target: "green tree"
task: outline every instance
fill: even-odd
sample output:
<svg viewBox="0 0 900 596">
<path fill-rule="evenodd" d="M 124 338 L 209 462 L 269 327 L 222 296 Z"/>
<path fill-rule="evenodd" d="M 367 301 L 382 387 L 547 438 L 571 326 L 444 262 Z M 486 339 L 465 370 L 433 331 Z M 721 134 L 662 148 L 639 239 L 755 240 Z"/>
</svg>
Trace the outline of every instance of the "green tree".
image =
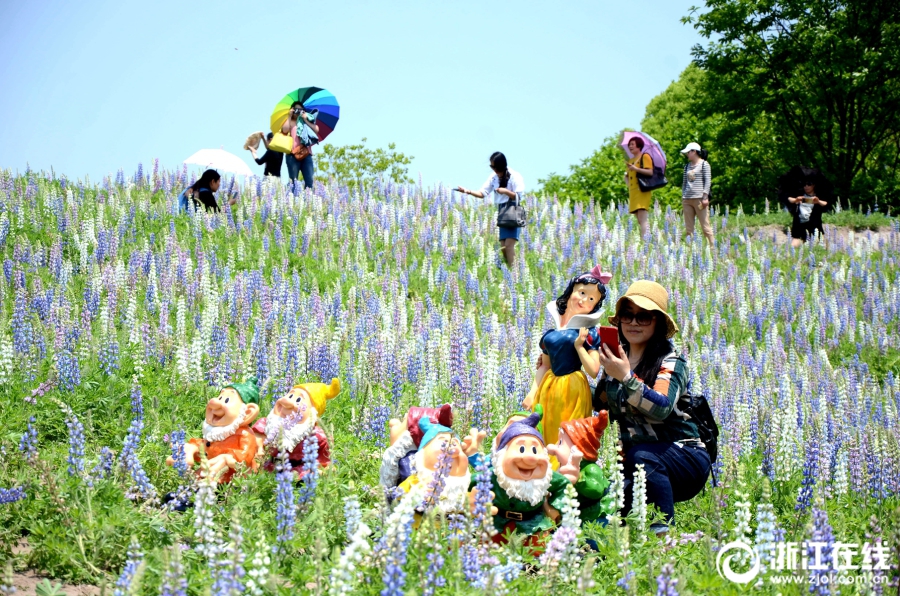
<svg viewBox="0 0 900 596">
<path fill-rule="evenodd" d="M 840 196 L 857 195 L 855 201 L 873 202 L 872 192 L 889 193 L 890 200 L 897 201 L 898 144 L 900 140 L 900 39 L 900 4 L 894 0 L 845 1 L 831 0 L 706 0 L 706 13 L 696 8 L 683 21 L 692 24 L 709 41 L 692 49 L 696 60 L 707 72 L 710 84 L 705 85 L 709 113 L 721 114 L 733 129 L 764 119 L 770 131 L 778 131 L 773 140 L 790 148 L 795 162 L 818 167 L 832 179 Z"/>
<path fill-rule="evenodd" d="M 606 138 L 599 149 L 576 165 L 570 166 L 570 172 L 568 176 L 552 173 L 545 179 L 539 179 L 543 192 L 568 200 L 586 201 L 592 198 L 604 203 L 627 201 L 628 192 L 624 182 L 625 166 L 624 162 L 625 156 L 623 151 L 617 146 L 619 135 Z"/>
<path fill-rule="evenodd" d="M 365 146 L 367 140 L 364 136 L 359 144 L 342 146 L 324 145 L 316 160 L 316 165 L 319 175 L 326 178 L 333 178 L 344 184 L 365 186 L 380 178 L 399 184 L 415 182 L 408 176 L 408 166 L 413 158 L 397 151 L 395 143 L 390 143 L 386 150 L 382 148 L 372 149 Z"/>
<path fill-rule="evenodd" d="M 789 153 L 777 140 L 771 115 L 761 114 L 754 117 L 730 118 L 711 110 L 708 98 L 714 82 L 706 72 L 695 64 L 690 64 L 669 87 L 650 101 L 641 124 L 641 130 L 657 139 L 666 152 L 668 160 L 667 177 L 671 184 L 654 192 L 654 197 L 665 204 L 680 205 L 683 166 L 686 160 L 678 153 L 688 142 L 696 142 L 709 152 L 709 160 L 712 167 L 712 201 L 717 205 L 743 206 L 745 210 L 764 204 L 766 198 L 774 200 L 778 175 L 788 168 L 791 161 Z"/>
</svg>

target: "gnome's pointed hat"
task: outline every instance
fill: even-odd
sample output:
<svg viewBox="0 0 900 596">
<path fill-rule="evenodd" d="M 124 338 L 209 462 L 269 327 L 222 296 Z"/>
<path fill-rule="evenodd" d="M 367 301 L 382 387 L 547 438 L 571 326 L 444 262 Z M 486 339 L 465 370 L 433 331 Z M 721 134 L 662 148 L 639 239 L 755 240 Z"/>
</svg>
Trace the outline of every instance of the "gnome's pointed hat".
<svg viewBox="0 0 900 596">
<path fill-rule="evenodd" d="M 525 420 L 519 421 L 512 424 L 504 431 L 497 447 L 498 451 L 504 449 L 509 442 L 514 438 L 523 435 L 529 435 L 534 436 L 540 440 L 543 445 L 544 441 L 543 434 L 536 429 L 542 418 L 542 413 L 536 411 L 528 416 Z"/>
<path fill-rule="evenodd" d="M 597 460 L 600 440 L 608 424 L 608 414 L 607 410 L 601 410 L 597 416 L 560 422 L 560 428 L 583 454 L 584 461 L 593 462 Z"/>
<path fill-rule="evenodd" d="M 533 411 L 525 410 L 521 410 L 513 413 L 508 416 L 507 422 L 514 417 L 520 417 L 527 418 L 534 412 L 539 413 L 543 416 L 543 406 L 540 404 L 536 404 Z M 543 426 L 542 421 L 537 424 L 537 430 L 543 435 Z"/>
<path fill-rule="evenodd" d="M 434 423 L 427 417 L 423 416 L 419 421 L 419 427 L 422 434 L 422 438 L 417 449 L 421 450 L 432 440 L 442 433 L 448 433 L 453 434 L 452 429 L 443 425 Z"/>
<path fill-rule="evenodd" d="M 259 405 L 259 394 L 260 390 L 256 376 L 250 376 L 240 383 L 232 383 L 222 388 L 224 389 L 231 388 L 237 392 L 245 404 L 249 404 L 251 403 Z"/>
<path fill-rule="evenodd" d="M 452 409 L 449 404 L 443 404 L 439 408 L 411 407 L 408 412 L 407 417 L 407 428 L 416 446 L 420 446 L 424 432 L 420 427 L 420 421 L 426 418 L 435 423 L 448 427 L 452 426 L 453 418 Z"/>
<path fill-rule="evenodd" d="M 334 378 L 329 385 L 322 383 L 307 383 L 294 385 L 294 388 L 299 388 L 304 390 L 309 394 L 311 404 L 316 410 L 319 416 L 323 415 L 326 409 L 327 401 L 334 398 L 340 391 L 340 379 Z"/>
</svg>

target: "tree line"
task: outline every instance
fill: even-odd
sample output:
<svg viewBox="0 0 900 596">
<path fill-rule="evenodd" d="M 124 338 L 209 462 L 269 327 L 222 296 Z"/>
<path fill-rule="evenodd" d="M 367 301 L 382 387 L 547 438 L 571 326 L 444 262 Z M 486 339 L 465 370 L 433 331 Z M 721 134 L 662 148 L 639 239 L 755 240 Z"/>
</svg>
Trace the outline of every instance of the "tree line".
<svg viewBox="0 0 900 596">
<path fill-rule="evenodd" d="M 697 141 L 708 151 L 713 170 L 713 202 L 749 210 L 775 198 L 779 175 L 798 163 L 820 169 L 832 182 L 843 203 L 883 208 L 900 206 L 900 12 L 900 2 L 871 0 L 865 2 L 824 0 L 707 0 L 703 9 L 695 8 L 681 21 L 697 29 L 706 41 L 692 48 L 693 61 L 670 86 L 648 103 L 640 129 L 658 140 L 667 151 L 669 185 L 653 194 L 664 204 L 679 204 L 682 161 L 676 152 L 688 142 Z M 577 200 L 621 201 L 628 193 L 622 182 L 624 153 L 617 147 L 618 135 L 609 136 L 595 152 L 570 168 L 569 174 L 553 174 L 540 181 L 545 192 Z"/>
</svg>

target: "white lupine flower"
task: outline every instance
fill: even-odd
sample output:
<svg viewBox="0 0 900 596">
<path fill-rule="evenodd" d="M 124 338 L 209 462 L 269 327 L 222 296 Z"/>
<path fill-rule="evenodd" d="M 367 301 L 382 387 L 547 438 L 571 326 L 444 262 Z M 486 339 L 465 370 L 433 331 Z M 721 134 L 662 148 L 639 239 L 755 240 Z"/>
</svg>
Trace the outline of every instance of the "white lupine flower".
<svg viewBox="0 0 900 596">
<path fill-rule="evenodd" d="M 366 538 L 372 533 L 366 524 L 360 523 L 357 527 L 348 545 L 331 571 L 330 577 L 329 594 L 333 596 L 340 596 L 353 594 L 361 574 L 357 569 L 365 558 L 371 551 L 371 546 Z M 413 503 L 413 499 L 408 500 Z"/>
<path fill-rule="evenodd" d="M 647 506 L 646 483 L 646 472 L 643 464 L 636 464 L 633 479 L 632 511 L 635 515 L 637 520 L 637 527 L 641 542 L 645 539 L 644 536 L 647 525 Z"/>
</svg>

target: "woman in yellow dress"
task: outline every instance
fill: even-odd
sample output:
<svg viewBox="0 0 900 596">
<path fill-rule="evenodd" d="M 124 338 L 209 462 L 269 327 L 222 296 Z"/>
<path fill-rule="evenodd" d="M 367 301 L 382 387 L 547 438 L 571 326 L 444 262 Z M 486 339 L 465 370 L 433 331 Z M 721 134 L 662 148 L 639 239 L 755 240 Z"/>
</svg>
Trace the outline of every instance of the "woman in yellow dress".
<svg viewBox="0 0 900 596">
<path fill-rule="evenodd" d="M 628 142 L 628 150 L 634 157 L 626 161 L 626 181 L 629 191 L 629 212 L 636 216 L 640 226 L 642 239 L 649 233 L 649 213 L 652 197 L 652 191 L 643 192 L 638 183 L 638 174 L 649 176 L 653 175 L 653 161 L 649 154 L 643 153 L 644 143 L 643 138 L 635 137 Z"/>
<path fill-rule="evenodd" d="M 539 404 L 543 409 L 543 434 L 546 444 L 557 443 L 560 423 L 567 420 L 590 417 L 592 413 L 591 392 L 585 373 L 595 378 L 599 373 L 600 367 L 599 360 L 600 336 L 596 325 L 600 320 L 600 308 L 607 294 L 606 284 L 611 278 L 611 274 L 603 272 L 598 265 L 592 271 L 573 277 L 562 296 L 546 305 L 556 327 L 545 332 L 540 341 L 542 355 L 532 386 L 523 404 L 526 409 L 532 410 Z"/>
</svg>

